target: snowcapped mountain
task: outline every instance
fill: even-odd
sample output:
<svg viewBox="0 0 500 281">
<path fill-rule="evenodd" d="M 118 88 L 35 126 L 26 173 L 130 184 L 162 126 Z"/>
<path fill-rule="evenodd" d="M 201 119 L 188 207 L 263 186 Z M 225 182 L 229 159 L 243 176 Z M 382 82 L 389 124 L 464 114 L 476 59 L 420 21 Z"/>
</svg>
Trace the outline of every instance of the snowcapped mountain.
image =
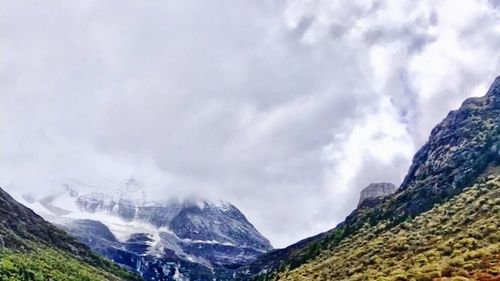
<svg viewBox="0 0 500 281">
<path fill-rule="evenodd" d="M 272 249 L 271 244 L 256 229 L 235 206 L 227 202 L 201 199 L 192 197 L 184 199 L 172 198 L 165 200 L 154 200 L 149 198 L 140 183 L 132 179 L 109 193 L 99 192 L 99 187 L 93 187 L 72 181 L 65 183 L 65 191 L 59 194 L 39 199 L 23 197 L 24 203 L 45 218 L 64 229 L 91 248 L 109 258 L 138 272 L 148 280 L 224 280 L 231 279 L 234 267 L 254 260 L 260 255 Z"/>
</svg>

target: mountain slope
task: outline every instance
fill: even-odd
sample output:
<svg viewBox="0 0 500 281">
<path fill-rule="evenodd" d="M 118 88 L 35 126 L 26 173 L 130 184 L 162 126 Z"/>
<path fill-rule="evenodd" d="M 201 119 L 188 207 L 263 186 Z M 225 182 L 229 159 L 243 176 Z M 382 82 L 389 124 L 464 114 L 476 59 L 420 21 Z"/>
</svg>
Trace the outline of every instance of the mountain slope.
<svg viewBox="0 0 500 281">
<path fill-rule="evenodd" d="M 355 210 L 347 217 L 345 221 L 332 230 L 302 241 L 287 248 L 271 252 L 260 257 L 254 262 L 240 270 L 240 279 L 275 279 L 278 272 L 288 271 L 301 266 L 313 260 L 323 253 L 328 252 L 337 247 L 345 240 L 359 233 L 362 228 L 368 226 L 374 228 L 384 220 L 384 229 L 388 230 L 432 208 L 437 204 L 441 204 L 456 195 L 461 193 L 465 187 L 470 186 L 483 176 L 493 173 L 500 162 L 500 76 L 493 83 L 485 97 L 467 99 L 458 110 L 450 112 L 446 118 L 434 128 L 428 141 L 417 153 L 414 158 L 408 174 L 400 187 L 395 194 L 386 198 L 371 208 L 359 208 Z"/>
<path fill-rule="evenodd" d="M 122 269 L 111 262 L 104 259 L 92 252 L 84 245 L 78 242 L 64 232 L 44 220 L 32 211 L 16 201 L 8 194 L 0 188 L 0 241 L 1 245 L 0 254 L 0 280 L 11 280 L 140 280 L 140 278 Z"/>
<path fill-rule="evenodd" d="M 409 221 L 389 229 L 386 228 L 387 221 L 382 221 L 374 226 L 367 225 L 332 249 L 323 251 L 318 257 L 296 269 L 280 274 L 279 279 L 286 280 L 429 280 L 435 278 L 449 278 L 454 277 L 460 280 L 500 280 L 500 212 L 500 176 L 498 175 L 489 180 L 478 183 L 444 204 L 439 205 Z"/>
</svg>

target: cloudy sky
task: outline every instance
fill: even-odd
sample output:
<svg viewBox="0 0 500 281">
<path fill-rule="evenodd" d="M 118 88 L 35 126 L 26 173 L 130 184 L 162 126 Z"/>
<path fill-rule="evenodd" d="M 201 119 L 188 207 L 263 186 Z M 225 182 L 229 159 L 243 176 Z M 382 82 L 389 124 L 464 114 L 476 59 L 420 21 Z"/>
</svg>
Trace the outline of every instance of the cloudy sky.
<svg viewBox="0 0 500 281">
<path fill-rule="evenodd" d="M 467 97 L 482 95 L 500 71 L 500 0 L 387 1 L 381 0 L 233 1 L 159 1 L 98 0 L 50 1 L 0 0 L 0 185 L 12 190 L 42 194 L 56 190 L 64 179 L 76 179 L 85 182 L 120 182 L 132 177 L 141 180 L 155 197 L 192 194 L 229 200 L 241 209 L 274 246 L 280 247 L 330 228 L 343 219 L 356 205 L 359 191 L 371 182 L 388 181 L 399 184 L 408 168 L 413 154 L 426 139 L 432 127 Z"/>
</svg>

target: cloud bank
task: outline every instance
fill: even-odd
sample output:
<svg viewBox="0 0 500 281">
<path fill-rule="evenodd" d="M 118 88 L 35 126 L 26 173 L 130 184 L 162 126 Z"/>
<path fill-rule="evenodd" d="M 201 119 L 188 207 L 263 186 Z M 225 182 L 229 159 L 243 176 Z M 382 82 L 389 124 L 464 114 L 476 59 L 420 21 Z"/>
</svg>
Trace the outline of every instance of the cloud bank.
<svg viewBox="0 0 500 281">
<path fill-rule="evenodd" d="M 0 186 L 42 194 L 58 189 L 61 181 L 68 178 L 93 183 L 119 182 L 134 177 L 144 182 L 152 195 L 160 197 L 192 193 L 231 201 L 242 210 L 264 235 L 279 247 L 333 227 L 356 206 L 359 191 L 371 182 L 390 181 L 399 184 L 409 166 L 413 153 L 422 145 L 433 126 L 467 97 L 483 95 L 494 77 L 500 73 L 500 6 L 499 1 L 346 1 L 219 1 L 215 4 L 204 1 L 43 1 L 0 1 Z"/>
</svg>

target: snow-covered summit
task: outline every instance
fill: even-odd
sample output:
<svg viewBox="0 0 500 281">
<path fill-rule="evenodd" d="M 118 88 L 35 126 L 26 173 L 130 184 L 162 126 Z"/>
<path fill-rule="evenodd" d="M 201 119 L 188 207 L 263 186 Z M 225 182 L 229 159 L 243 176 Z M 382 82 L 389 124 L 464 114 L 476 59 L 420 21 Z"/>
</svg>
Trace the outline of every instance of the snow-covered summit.
<svg viewBox="0 0 500 281">
<path fill-rule="evenodd" d="M 61 193 L 39 199 L 28 198 L 26 204 L 45 218 L 63 227 L 69 232 L 97 251 L 120 263 L 120 259 L 129 254 L 137 257 L 121 263 L 129 266 L 132 261 L 136 263 L 146 259 L 149 263 L 140 263 L 144 272 L 158 272 L 158 262 L 168 260 L 168 265 L 174 260 L 176 265 L 187 270 L 194 264 L 198 264 L 211 270 L 215 267 L 224 265 L 245 263 L 254 259 L 259 255 L 272 249 L 271 245 L 233 204 L 219 200 L 209 200 L 197 197 L 156 199 L 146 192 L 146 188 L 138 180 L 132 179 L 122 184 L 101 186 L 73 181 L 65 181 Z M 108 239 L 111 233 L 113 239 Z M 139 266 L 135 263 L 132 267 Z"/>
</svg>

